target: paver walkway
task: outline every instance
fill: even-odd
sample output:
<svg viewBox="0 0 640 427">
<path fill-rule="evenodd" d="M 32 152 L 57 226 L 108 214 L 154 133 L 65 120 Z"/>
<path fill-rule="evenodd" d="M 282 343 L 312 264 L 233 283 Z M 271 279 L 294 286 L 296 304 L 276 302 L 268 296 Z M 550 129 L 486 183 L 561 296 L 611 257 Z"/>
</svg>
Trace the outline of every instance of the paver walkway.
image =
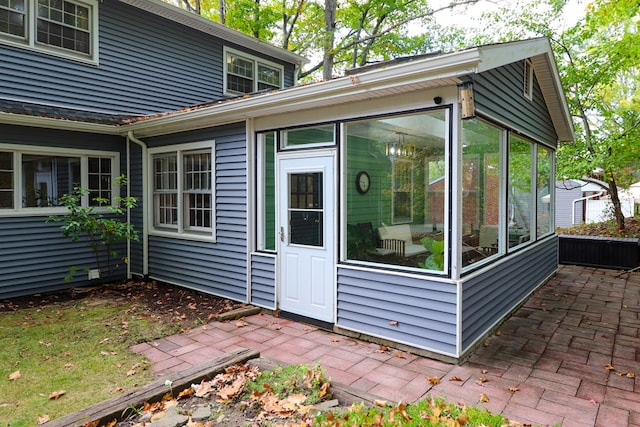
<svg viewBox="0 0 640 427">
<path fill-rule="evenodd" d="M 244 319 L 247 325 L 241 326 L 235 322 L 214 322 L 181 335 L 135 346 L 134 350 L 146 355 L 153 363 L 152 368 L 158 376 L 167 375 L 239 347 L 256 349 L 265 357 L 286 363 L 320 363 L 333 381 L 394 401 L 414 402 L 428 395 L 445 397 L 449 401 L 484 406 L 489 410 L 521 422 L 539 425 L 586 426 L 640 426 L 640 272 L 618 276 L 619 271 L 571 266 L 561 266 L 557 275 L 536 293 L 489 339 L 461 366 L 452 365 L 397 350 L 381 351 L 380 346 L 324 331 L 308 325 L 263 314 L 254 315 Z M 436 376 L 440 382 L 434 385 L 428 380 Z M 488 402 L 481 403 L 481 396 L 488 398 Z"/>
</svg>

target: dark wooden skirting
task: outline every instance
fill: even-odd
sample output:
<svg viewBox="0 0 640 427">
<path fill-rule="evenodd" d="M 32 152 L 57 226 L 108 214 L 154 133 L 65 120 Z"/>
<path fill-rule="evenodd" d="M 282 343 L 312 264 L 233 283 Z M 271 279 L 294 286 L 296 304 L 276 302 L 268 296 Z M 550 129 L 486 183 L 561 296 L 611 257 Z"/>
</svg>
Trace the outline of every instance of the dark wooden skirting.
<svg viewBox="0 0 640 427">
<path fill-rule="evenodd" d="M 115 419 L 119 421 L 124 416 L 127 408 L 135 408 L 140 407 L 146 402 L 158 401 L 169 391 L 169 387 L 166 383 L 167 379 L 171 381 L 171 390 L 175 395 L 195 383 L 199 383 L 203 380 L 211 379 L 224 371 L 225 367 L 239 363 L 243 363 L 260 356 L 258 351 L 246 349 L 238 349 L 168 377 L 157 380 L 145 386 L 128 391 L 117 397 L 109 399 L 84 409 L 51 421 L 47 423 L 47 427 L 80 427 L 92 421 L 99 421 L 97 425 L 103 425 Z"/>
<path fill-rule="evenodd" d="M 635 238 L 615 238 L 591 236 L 563 235 L 559 235 L 559 264 L 565 264 L 585 266 L 600 268 L 619 269 L 623 270 L 635 268 L 640 264 L 640 252 L 639 239 Z"/>
</svg>

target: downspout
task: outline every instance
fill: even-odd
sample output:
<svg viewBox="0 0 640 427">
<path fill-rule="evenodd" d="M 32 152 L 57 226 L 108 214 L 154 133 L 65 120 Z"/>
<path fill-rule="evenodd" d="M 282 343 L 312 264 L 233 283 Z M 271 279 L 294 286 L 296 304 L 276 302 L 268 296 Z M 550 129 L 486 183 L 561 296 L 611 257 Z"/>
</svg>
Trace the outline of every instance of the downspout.
<svg viewBox="0 0 640 427">
<path fill-rule="evenodd" d="M 588 196 L 576 199 L 572 201 L 572 225 L 576 225 L 575 216 L 575 207 L 577 202 L 589 200 L 589 199 L 601 196 L 605 193 L 605 191 L 601 191 L 601 192 Z M 582 215 L 586 215 L 586 206 L 585 209 Z"/>
<path fill-rule="evenodd" d="M 127 142 L 133 142 L 141 147 L 142 165 L 142 204 L 143 226 L 142 234 L 143 254 L 143 273 L 144 277 L 147 277 L 149 273 L 148 268 L 148 201 L 146 197 L 146 192 L 145 188 L 147 179 L 147 144 L 134 136 L 133 131 L 129 130 L 127 134 Z M 130 170 L 130 157 L 127 163 L 127 176 L 129 176 Z M 128 221 L 130 218 L 130 208 L 127 213 Z M 130 260 L 130 243 L 129 241 L 128 254 Z M 128 183 L 127 190 L 129 196 L 130 188 Z"/>
</svg>

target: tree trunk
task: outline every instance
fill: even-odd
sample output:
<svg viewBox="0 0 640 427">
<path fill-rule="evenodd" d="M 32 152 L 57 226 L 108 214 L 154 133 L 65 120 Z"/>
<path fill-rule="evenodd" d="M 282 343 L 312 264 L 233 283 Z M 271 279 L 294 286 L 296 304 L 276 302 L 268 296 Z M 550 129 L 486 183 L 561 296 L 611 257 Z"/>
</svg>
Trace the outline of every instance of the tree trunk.
<svg viewBox="0 0 640 427">
<path fill-rule="evenodd" d="M 226 24 L 225 0 L 218 0 L 218 10 L 220 19 L 220 23 L 224 25 Z"/>
<path fill-rule="evenodd" d="M 254 21 L 253 36 L 258 39 L 260 38 L 260 0 L 254 0 Z"/>
<path fill-rule="evenodd" d="M 613 212 L 617 231 L 625 231 L 625 221 L 621 206 L 616 183 L 614 175 L 606 180 L 609 187 L 609 193 L 613 207 Z"/>
<path fill-rule="evenodd" d="M 325 0 L 325 33 L 323 51 L 323 80 L 330 80 L 332 77 L 334 61 L 334 52 L 335 32 L 336 22 L 337 0 Z"/>
</svg>

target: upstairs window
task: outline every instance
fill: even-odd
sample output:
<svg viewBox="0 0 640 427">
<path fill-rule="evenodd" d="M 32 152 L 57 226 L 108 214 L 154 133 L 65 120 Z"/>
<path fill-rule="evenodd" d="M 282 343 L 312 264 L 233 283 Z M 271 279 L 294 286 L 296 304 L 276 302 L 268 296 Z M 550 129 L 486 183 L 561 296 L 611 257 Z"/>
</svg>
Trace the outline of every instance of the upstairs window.
<svg viewBox="0 0 640 427">
<path fill-rule="evenodd" d="M 0 0 L 0 33 L 12 36 L 23 38 L 26 36 L 26 11 L 25 2 L 28 0 Z"/>
<path fill-rule="evenodd" d="M 282 66 L 229 49 L 225 49 L 225 93 L 231 95 L 251 93 L 263 90 L 278 89 L 283 88 L 283 70 Z"/>
<path fill-rule="evenodd" d="M 8 43 L 27 47 L 77 59 L 97 61 L 97 0 L 0 0 L 0 41 Z"/>
<path fill-rule="evenodd" d="M 90 11 L 89 7 L 66 0 L 38 0 L 37 33 L 37 42 L 85 54 L 90 54 L 90 40 L 91 36 L 89 23 Z"/>
</svg>

